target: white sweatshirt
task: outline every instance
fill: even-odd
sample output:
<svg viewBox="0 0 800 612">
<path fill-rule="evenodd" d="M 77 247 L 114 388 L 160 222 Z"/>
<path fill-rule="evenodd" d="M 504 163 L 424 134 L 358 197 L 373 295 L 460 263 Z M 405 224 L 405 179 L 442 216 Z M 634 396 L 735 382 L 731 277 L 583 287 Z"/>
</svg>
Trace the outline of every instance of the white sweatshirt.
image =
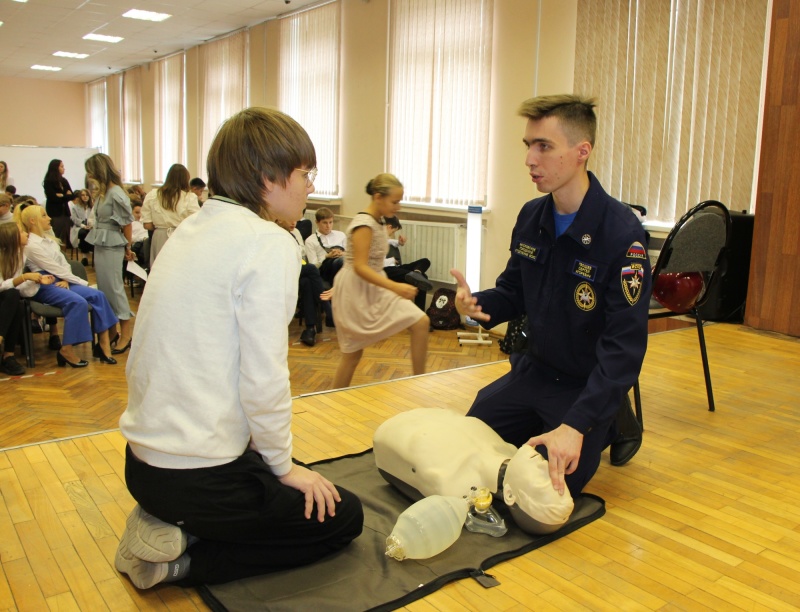
<svg viewBox="0 0 800 612">
<path fill-rule="evenodd" d="M 120 428 L 138 459 L 157 467 L 179 469 L 210 467 L 231 462 L 243 453 L 250 442 L 278 477 L 290 472 L 292 451 L 291 404 L 288 363 L 288 329 L 297 301 L 300 253 L 293 237 L 276 225 L 263 220 L 244 207 L 210 198 L 199 212 L 183 221 L 159 254 L 159 265 L 153 269 L 141 300 L 126 370 L 129 390 L 129 405 L 120 419 Z"/>
</svg>

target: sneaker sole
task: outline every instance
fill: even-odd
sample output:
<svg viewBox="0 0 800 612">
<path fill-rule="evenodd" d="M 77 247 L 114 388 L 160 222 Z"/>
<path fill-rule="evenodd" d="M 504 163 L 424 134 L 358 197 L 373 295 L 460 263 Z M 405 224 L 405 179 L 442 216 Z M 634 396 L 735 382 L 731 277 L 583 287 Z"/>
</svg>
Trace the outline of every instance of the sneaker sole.
<svg viewBox="0 0 800 612">
<path fill-rule="evenodd" d="M 115 567 L 119 572 L 127 574 L 133 584 L 139 589 L 147 589 L 164 581 L 167 576 L 168 570 L 168 562 L 155 563 L 143 560 L 131 555 L 129 551 L 124 546 L 123 542 L 121 542 L 115 557 Z"/>
<path fill-rule="evenodd" d="M 137 505 L 127 519 L 126 529 L 121 542 L 133 556 L 145 561 L 155 563 L 171 561 L 175 560 L 185 551 L 187 544 L 186 534 L 178 527 L 162 521 L 150 515 Z"/>
</svg>

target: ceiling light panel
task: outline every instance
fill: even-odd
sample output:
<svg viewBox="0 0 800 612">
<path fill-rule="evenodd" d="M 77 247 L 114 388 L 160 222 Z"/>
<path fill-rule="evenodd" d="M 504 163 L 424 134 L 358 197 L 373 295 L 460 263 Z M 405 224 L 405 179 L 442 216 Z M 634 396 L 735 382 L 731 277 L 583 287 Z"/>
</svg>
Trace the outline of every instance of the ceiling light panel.
<svg viewBox="0 0 800 612">
<path fill-rule="evenodd" d="M 83 39 L 88 40 L 98 41 L 112 43 L 117 43 L 125 39 L 122 37 L 105 35 L 92 33 L 83 36 Z"/>
<path fill-rule="evenodd" d="M 31 70 L 32 69 L 36 70 L 51 71 L 55 72 L 63 70 L 61 69 L 63 68 L 59 67 L 41 65 L 36 64 L 31 66 Z"/>
<path fill-rule="evenodd" d="M 123 17 L 147 21 L 160 22 L 172 17 L 168 14 L 135 9 L 131 9 L 122 15 Z"/>
<path fill-rule="evenodd" d="M 57 51 L 53 53 L 53 56 L 60 57 L 70 58 L 75 59 L 84 59 L 90 56 L 89 54 L 81 53 L 76 53 L 61 51 Z"/>
</svg>

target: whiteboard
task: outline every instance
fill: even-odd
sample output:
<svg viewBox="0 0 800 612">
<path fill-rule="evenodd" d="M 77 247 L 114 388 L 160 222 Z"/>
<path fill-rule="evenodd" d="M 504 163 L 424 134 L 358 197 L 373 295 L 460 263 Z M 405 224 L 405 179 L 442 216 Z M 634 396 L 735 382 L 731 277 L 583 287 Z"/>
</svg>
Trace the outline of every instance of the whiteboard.
<svg viewBox="0 0 800 612">
<path fill-rule="evenodd" d="M 51 159 L 59 159 L 63 161 L 65 168 L 65 176 L 74 191 L 83 188 L 85 183 L 84 161 L 94 154 L 100 152 L 99 148 L 77 147 L 0 146 L 0 161 L 6 162 L 11 177 L 17 190 L 17 195 L 32 195 L 44 205 L 45 198 L 42 183 Z"/>
</svg>

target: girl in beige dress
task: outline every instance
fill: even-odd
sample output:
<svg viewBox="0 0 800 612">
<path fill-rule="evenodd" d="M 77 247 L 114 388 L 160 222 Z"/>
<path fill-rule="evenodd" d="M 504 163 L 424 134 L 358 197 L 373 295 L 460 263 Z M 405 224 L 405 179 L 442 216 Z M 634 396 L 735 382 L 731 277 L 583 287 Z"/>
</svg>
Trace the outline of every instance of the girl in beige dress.
<svg viewBox="0 0 800 612">
<path fill-rule="evenodd" d="M 372 198 L 366 210 L 356 215 L 347 230 L 347 246 L 344 266 L 334 278 L 333 306 L 339 344 L 342 355 L 334 380 L 334 388 L 348 387 L 364 348 L 407 328 L 411 335 L 411 355 L 413 374 L 425 373 L 429 326 L 429 318 L 416 307 L 413 300 L 418 290 L 414 286 L 390 280 L 382 269 L 388 248 L 388 240 L 383 224 L 383 216 L 396 216 L 403 193 L 403 186 L 396 177 L 390 174 L 380 174 L 367 183 L 366 191 Z"/>
</svg>

